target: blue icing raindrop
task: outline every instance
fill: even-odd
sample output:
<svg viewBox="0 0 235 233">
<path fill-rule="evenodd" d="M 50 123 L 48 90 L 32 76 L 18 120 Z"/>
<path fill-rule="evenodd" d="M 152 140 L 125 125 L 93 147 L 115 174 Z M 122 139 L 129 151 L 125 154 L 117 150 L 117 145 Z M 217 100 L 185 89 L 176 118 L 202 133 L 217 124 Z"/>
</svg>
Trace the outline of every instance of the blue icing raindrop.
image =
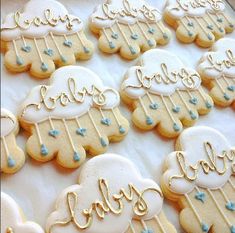
<svg viewBox="0 0 235 233">
<path fill-rule="evenodd" d="M 235 211 L 235 203 L 230 201 L 228 202 L 227 202 L 225 206 L 226 206 L 227 209 L 231 211 Z"/>
<path fill-rule="evenodd" d="M 231 85 L 227 87 L 228 90 L 233 92 L 235 90 L 235 86 Z"/>
<path fill-rule="evenodd" d="M 23 65 L 24 61 L 23 60 L 20 56 L 16 56 L 16 61 L 17 65 Z"/>
<path fill-rule="evenodd" d="M 76 162 L 80 161 L 80 157 L 78 153 L 75 151 L 73 156 L 73 160 Z"/>
<path fill-rule="evenodd" d="M 10 156 L 8 156 L 7 163 L 8 167 L 10 167 L 11 168 L 15 166 L 15 160 Z"/>
<path fill-rule="evenodd" d="M 51 57 L 52 55 L 53 57 L 53 50 L 49 48 L 44 50 L 44 54 L 45 54 Z"/>
<path fill-rule="evenodd" d="M 103 147 L 106 147 L 107 145 L 106 141 L 102 138 L 100 138 L 100 142 Z"/>
<path fill-rule="evenodd" d="M 159 106 L 158 105 L 157 103 L 151 103 L 149 106 L 149 108 L 153 110 L 157 110 Z"/>
<path fill-rule="evenodd" d="M 207 25 L 207 28 L 211 30 L 213 30 L 213 25 L 209 25 L 211 24 Z"/>
<path fill-rule="evenodd" d="M 209 228 L 207 224 L 203 223 L 202 222 L 201 228 L 203 232 L 208 232 L 209 230 Z"/>
<path fill-rule="evenodd" d="M 194 26 L 193 22 L 188 22 L 188 26 L 193 27 Z"/>
<path fill-rule="evenodd" d="M 220 32 L 224 32 L 223 28 L 220 27 L 219 30 Z"/>
<path fill-rule="evenodd" d="M 196 105 L 198 103 L 198 99 L 195 97 L 194 97 L 190 99 L 189 102 L 194 105 Z"/>
<path fill-rule="evenodd" d="M 155 45 L 154 44 L 151 40 L 149 40 L 147 41 L 149 46 L 151 47 Z"/>
<path fill-rule="evenodd" d="M 150 34 L 154 34 L 155 31 L 154 28 L 149 28 L 148 31 Z"/>
<path fill-rule="evenodd" d="M 47 147 L 43 144 L 41 146 L 41 155 L 45 156 L 48 155 L 48 151 Z"/>
<path fill-rule="evenodd" d="M 115 46 L 112 41 L 109 41 L 109 46 L 112 50 L 113 48 L 114 50 Z"/>
<path fill-rule="evenodd" d="M 59 56 L 61 57 L 61 61 L 64 63 L 68 62 L 67 61 L 67 60 L 63 55 Z"/>
<path fill-rule="evenodd" d="M 72 42 L 69 40 L 65 40 L 63 43 L 64 45 L 71 48 L 72 46 Z"/>
<path fill-rule="evenodd" d="M 31 51 L 31 46 L 27 45 L 23 46 L 21 48 L 22 51 L 27 52 L 27 53 Z"/>
<path fill-rule="evenodd" d="M 84 46 L 83 49 L 85 53 L 89 53 L 90 52 L 89 48 L 88 48 Z"/>
<path fill-rule="evenodd" d="M 45 72 L 46 71 L 48 70 L 48 65 L 43 62 L 42 62 L 41 66 L 41 70 Z"/>
<path fill-rule="evenodd" d="M 174 131 L 178 132 L 179 130 L 180 132 L 180 128 L 178 124 L 176 123 L 174 123 L 173 126 Z"/>
<path fill-rule="evenodd" d="M 229 25 L 232 29 L 234 26 L 231 22 Z"/>
<path fill-rule="evenodd" d="M 102 124 L 105 125 L 110 126 L 111 124 L 111 120 L 108 118 L 102 118 L 101 121 Z"/>
<path fill-rule="evenodd" d="M 49 130 L 48 134 L 53 137 L 56 138 L 60 133 L 60 131 L 55 129 L 50 129 L 52 130 Z"/>
<path fill-rule="evenodd" d="M 141 233 L 154 233 L 153 230 L 149 229 L 144 229 L 146 230 L 142 230 Z"/>
<path fill-rule="evenodd" d="M 81 128 L 77 128 L 76 133 L 79 135 L 84 137 L 86 132 L 86 129 L 84 128 L 79 127 Z"/>
<path fill-rule="evenodd" d="M 169 38 L 168 37 L 167 33 L 163 33 L 163 37 L 165 40 Z"/>
<path fill-rule="evenodd" d="M 152 125 L 153 123 L 153 121 L 151 117 L 147 116 L 146 119 L 146 124 L 148 125 Z"/>
<path fill-rule="evenodd" d="M 231 226 L 230 231 L 232 232 L 230 233 L 235 233 L 235 226 Z"/>
<path fill-rule="evenodd" d="M 120 125 L 119 128 L 119 132 L 122 134 L 126 133 L 125 132 L 125 128 L 124 127 Z"/>
<path fill-rule="evenodd" d="M 190 31 L 188 31 L 188 34 L 191 38 L 193 35 L 194 34 Z"/>
<path fill-rule="evenodd" d="M 118 39 L 118 34 L 116 33 L 112 33 L 111 37 L 114 39 Z"/>
<path fill-rule="evenodd" d="M 228 101 L 229 99 L 230 101 L 230 98 L 228 94 L 226 93 L 224 93 L 224 99 Z"/>
<path fill-rule="evenodd" d="M 138 39 L 138 35 L 136 34 L 132 34 L 131 37 L 133 40 L 137 40 Z"/>
<path fill-rule="evenodd" d="M 209 33 L 207 36 L 209 40 L 212 40 L 213 39 L 211 35 Z"/>
<path fill-rule="evenodd" d="M 178 113 L 180 111 L 180 107 L 178 106 L 174 106 L 172 109 L 172 110 L 174 113 Z"/>
<path fill-rule="evenodd" d="M 205 104 L 208 109 L 212 108 L 212 104 L 208 101 L 207 100 Z"/>
<path fill-rule="evenodd" d="M 200 192 L 200 191 L 195 194 L 195 199 L 196 199 L 202 202 L 203 203 L 204 203 L 206 196 L 204 192 Z"/>
<path fill-rule="evenodd" d="M 131 52 L 133 55 L 137 53 L 136 52 L 132 46 L 129 47 L 129 48 Z"/>
<path fill-rule="evenodd" d="M 192 120 L 193 120 L 197 119 L 197 115 L 191 110 L 189 112 L 190 115 Z"/>
<path fill-rule="evenodd" d="M 221 23 L 222 21 L 223 23 L 223 19 L 222 18 L 218 18 L 217 21 Z"/>
</svg>

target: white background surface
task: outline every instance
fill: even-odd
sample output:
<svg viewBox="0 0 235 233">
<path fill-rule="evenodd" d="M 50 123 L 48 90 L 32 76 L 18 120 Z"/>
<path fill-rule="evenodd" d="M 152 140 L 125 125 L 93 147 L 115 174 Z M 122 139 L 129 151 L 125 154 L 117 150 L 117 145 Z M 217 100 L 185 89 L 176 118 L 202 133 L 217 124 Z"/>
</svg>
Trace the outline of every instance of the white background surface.
<svg viewBox="0 0 235 233">
<path fill-rule="evenodd" d="M 11 175 L 2 175 L 1 180 L 2 190 L 9 194 L 16 200 L 23 210 L 28 219 L 35 221 L 44 226 L 48 215 L 52 212 L 56 198 L 61 191 L 68 186 L 76 183 L 79 172 L 79 169 L 75 170 L 70 170 L 64 169 L 56 165 L 55 161 L 42 164 L 34 161 L 28 157 L 25 166 L 17 174 Z M 167 140 L 161 137 L 155 131 L 146 132 L 142 132 L 136 128 L 131 124 L 131 130 L 123 142 L 109 145 L 108 152 L 114 152 L 122 155 L 133 161 L 138 167 L 144 176 L 159 182 L 164 158 L 167 154 L 174 150 L 174 140 Z M 114 88 L 118 90 L 125 72 L 129 67 L 135 64 L 138 60 L 130 61 L 123 60 L 119 55 L 106 55 L 99 51 L 97 47 L 97 40 L 94 35 L 90 32 L 87 25 L 89 16 L 96 5 L 102 3 L 102 0 L 60 0 L 68 9 L 71 13 L 76 14 L 85 22 L 87 37 L 94 42 L 95 46 L 94 56 L 88 61 L 82 62 L 78 60 L 77 64 L 89 68 L 99 75 L 106 85 Z M 38 80 L 34 79 L 27 73 L 12 75 L 5 69 L 2 59 L 1 63 L 2 79 L 1 94 L 2 106 L 17 114 L 18 107 L 32 87 L 42 84 L 47 84 L 49 80 Z M 222 109 L 215 107 L 209 115 L 200 117 L 196 125 L 207 125 L 219 130 L 229 139 L 232 145 L 235 145 L 235 113 L 231 108 Z M 177 41 L 173 30 L 172 31 L 172 39 L 168 45 L 161 48 L 175 53 L 180 56 L 184 63 L 191 67 L 195 68 L 198 60 L 208 49 L 201 49 L 194 44 L 187 45 L 181 44 Z M 7 13 L 18 10 L 27 0 L 1 0 L 2 6 L 2 17 L 4 17 Z M 163 208 L 170 221 L 174 224 L 179 232 L 183 232 L 179 225 L 178 220 L 177 210 L 166 201 Z M 17 138 L 19 146 L 24 149 L 26 138 L 22 130 Z M 126 118 L 130 120 L 131 114 L 127 107 L 122 104 L 121 109 Z M 162 9 L 163 1 L 149 0 L 152 5 Z M 235 32 L 226 36 L 235 39 Z"/>
</svg>

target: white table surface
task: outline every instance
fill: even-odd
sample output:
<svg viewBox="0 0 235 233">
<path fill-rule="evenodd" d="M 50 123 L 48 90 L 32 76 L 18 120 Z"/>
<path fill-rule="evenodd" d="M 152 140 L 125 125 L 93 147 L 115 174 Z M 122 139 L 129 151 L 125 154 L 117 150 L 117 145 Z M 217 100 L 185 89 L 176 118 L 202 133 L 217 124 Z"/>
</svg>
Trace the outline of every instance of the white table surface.
<svg viewBox="0 0 235 233">
<path fill-rule="evenodd" d="M 55 161 L 49 162 L 44 164 L 36 162 L 27 156 L 26 162 L 23 168 L 17 173 L 13 175 L 1 175 L 1 187 L 3 191 L 10 195 L 16 200 L 23 210 L 28 219 L 37 222 L 44 228 L 47 217 L 53 210 L 55 201 L 59 193 L 65 188 L 77 182 L 79 170 L 70 170 L 64 169 L 56 165 Z M 174 140 L 168 140 L 161 137 L 154 131 L 142 132 L 136 128 L 131 124 L 131 130 L 123 142 L 111 144 L 107 152 L 114 152 L 126 157 L 133 161 L 140 170 L 144 177 L 152 178 L 158 183 L 162 172 L 162 164 L 165 156 L 174 150 Z M 118 55 L 106 55 L 99 51 L 97 47 L 97 40 L 93 34 L 89 31 L 87 24 L 89 16 L 97 4 L 102 2 L 102 0 L 60 0 L 68 9 L 71 13 L 76 14 L 85 22 L 87 36 L 94 42 L 95 46 L 94 56 L 88 61 L 78 61 L 76 64 L 89 68 L 99 75 L 105 84 L 118 90 L 125 72 L 128 68 L 134 65 L 137 61 L 127 61 L 123 59 Z M 19 104 L 22 102 L 32 87 L 42 84 L 47 84 L 49 80 L 37 80 L 30 77 L 28 73 L 24 73 L 13 75 L 6 70 L 2 60 L 1 65 L 2 76 L 1 83 L 1 96 L 2 106 L 17 114 Z M 235 112 L 230 108 L 223 109 L 215 107 L 209 115 L 200 117 L 196 125 L 207 125 L 221 131 L 228 138 L 232 145 L 235 145 Z M 187 45 L 179 43 L 175 37 L 174 31 L 172 30 L 172 39 L 168 45 L 161 48 L 179 54 L 184 63 L 191 67 L 195 68 L 198 60 L 208 49 L 202 49 L 193 44 Z M 2 18 L 8 13 L 19 9 L 27 0 L 1 0 L 2 8 Z M 163 208 L 170 221 L 174 224 L 178 231 L 182 233 L 183 231 L 179 225 L 178 218 L 178 211 L 166 200 Z M 21 149 L 25 148 L 26 137 L 22 130 L 16 139 Z M 127 119 L 131 120 L 131 113 L 125 105 L 121 104 L 121 110 Z M 153 5 L 162 10 L 164 2 L 160 0 L 148 0 Z M 235 38 L 235 32 L 225 37 Z"/>
</svg>

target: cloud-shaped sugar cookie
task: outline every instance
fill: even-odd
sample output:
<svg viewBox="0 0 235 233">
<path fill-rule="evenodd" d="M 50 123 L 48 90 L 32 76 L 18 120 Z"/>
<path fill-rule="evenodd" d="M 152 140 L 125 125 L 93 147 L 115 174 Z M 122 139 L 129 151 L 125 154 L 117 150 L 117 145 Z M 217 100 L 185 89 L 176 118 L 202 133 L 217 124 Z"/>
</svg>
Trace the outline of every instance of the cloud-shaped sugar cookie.
<svg viewBox="0 0 235 233">
<path fill-rule="evenodd" d="M 8 195 L 2 192 L 1 193 L 1 233 L 44 233 L 43 229 L 37 224 L 34 222 L 26 221 L 23 219 L 21 211 L 15 201 Z"/>
<path fill-rule="evenodd" d="M 56 209 L 48 218 L 46 228 L 47 233 L 68 232 L 73 233 L 77 232 L 92 233 L 114 233 L 118 232 L 123 233 L 127 231 L 129 227 L 134 225 L 133 220 L 136 219 L 144 221 L 153 218 L 161 212 L 163 203 L 163 199 L 158 185 L 152 180 L 142 178 L 139 172 L 134 165 L 128 160 L 120 156 L 113 154 L 104 154 L 88 161 L 82 168 L 79 178 L 79 184 L 71 186 L 64 190 L 59 196 L 56 203 Z M 73 213 L 74 219 L 71 218 Z M 98 218 L 98 215 L 103 216 Z"/>
<path fill-rule="evenodd" d="M 51 32 L 55 35 L 68 35 L 79 31 L 83 28 L 83 24 L 80 19 L 76 16 L 69 14 L 66 8 L 62 4 L 57 1 L 53 0 L 40 1 L 36 0 L 31 0 L 23 7 L 22 11 L 18 11 L 15 13 L 11 13 L 6 16 L 1 26 L 1 38 L 6 41 L 19 39 L 22 36 L 33 38 L 41 38 L 47 36 Z"/>
</svg>

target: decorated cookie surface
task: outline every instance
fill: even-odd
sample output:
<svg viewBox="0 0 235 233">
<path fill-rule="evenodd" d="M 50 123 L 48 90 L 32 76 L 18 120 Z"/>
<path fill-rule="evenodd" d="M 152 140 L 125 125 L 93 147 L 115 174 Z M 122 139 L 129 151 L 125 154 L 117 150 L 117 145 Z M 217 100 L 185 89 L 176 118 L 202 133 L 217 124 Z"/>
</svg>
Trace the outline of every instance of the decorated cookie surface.
<svg viewBox="0 0 235 233">
<path fill-rule="evenodd" d="M 133 66 L 126 72 L 124 80 L 121 86 L 121 94 L 125 102 L 129 105 L 134 108 L 132 119 L 135 125 L 140 128 L 146 130 L 152 129 L 157 126 L 160 133 L 167 137 L 174 137 L 182 131 L 183 125 L 192 125 L 198 118 L 199 114 L 203 114 L 208 113 L 213 106 L 213 103 L 210 97 L 205 93 L 201 87 L 201 79 L 198 73 L 194 70 L 184 65 L 177 56 L 166 51 L 155 49 L 143 53 L 138 66 Z"/>
<path fill-rule="evenodd" d="M 175 229 L 167 220 L 162 210 L 163 200 L 162 193 L 158 185 L 152 180 L 142 178 L 134 165 L 128 160 L 120 156 L 113 154 L 104 154 L 90 160 L 83 166 L 80 174 L 78 183 L 65 189 L 59 196 L 56 203 L 56 210 L 52 212 L 48 218 L 46 228 L 47 233 L 63 233 L 67 232 L 74 233 L 80 232 L 89 233 L 113 233 L 136 232 L 161 232 L 176 233 Z"/>
<path fill-rule="evenodd" d="M 9 111 L 5 109 L 2 108 L 1 111 L 1 172 L 8 173 L 14 173 L 20 169 L 24 164 L 25 160 L 25 155 L 21 148 L 16 144 L 16 135 L 18 132 L 18 121 L 14 115 Z"/>
<path fill-rule="evenodd" d="M 165 21 L 176 29 L 176 35 L 179 40 L 185 43 L 190 43 L 194 41 L 199 45 L 203 47 L 210 47 L 216 40 L 233 31 L 235 26 L 235 19 L 226 12 L 226 6 L 225 1 L 221 0 L 204 0 L 200 1 L 196 0 L 168 0 L 166 7 L 164 11 L 164 17 Z"/>
<path fill-rule="evenodd" d="M 15 201 L 8 195 L 3 192 L 1 192 L 1 233 L 44 233 L 43 229 L 37 224 L 33 222 L 27 221 L 26 222 L 23 215 L 22 217 L 22 212 Z"/>
<path fill-rule="evenodd" d="M 79 17 L 69 14 L 66 8 L 60 3 L 54 0 L 46 0 L 42 1 L 34 0 L 30 0 L 24 7 L 23 9 L 7 15 L 1 25 L 1 36 L 2 46 L 5 51 L 5 64 L 8 69 L 15 72 L 21 72 L 29 70 L 32 75 L 41 78 L 49 78 L 51 73 L 54 71 L 57 66 L 62 66 L 74 64 L 76 63 L 76 59 L 87 59 L 92 55 L 93 49 L 93 45 L 86 37 L 83 31 L 83 24 Z"/>
<path fill-rule="evenodd" d="M 221 106 L 226 106 L 233 105 L 235 109 L 235 102 L 234 104 L 235 98 L 235 40 L 228 38 L 223 38 L 218 41 L 213 45 L 212 49 L 203 56 L 199 62 L 198 68 L 198 72 L 199 72 L 205 84 L 210 90 L 210 94 L 215 102 L 217 104 Z"/>
<path fill-rule="evenodd" d="M 99 48 L 106 53 L 114 53 L 119 51 L 122 56 L 128 59 L 133 59 L 138 56 L 141 50 L 145 51 L 156 47 L 157 43 L 162 44 L 168 43 L 171 36 L 170 32 L 162 22 L 162 17 L 160 11 L 143 0 L 136 1 L 132 0 L 107 0 L 102 4 L 97 6 L 90 18 L 90 24 L 91 30 L 99 35 Z"/>
<path fill-rule="evenodd" d="M 86 156 L 85 149 L 90 154 L 100 154 L 106 150 L 110 140 L 113 141 L 118 141 L 124 138 L 128 131 L 129 127 L 128 121 L 121 115 L 118 108 L 120 100 L 118 92 L 111 88 L 105 86 L 97 75 L 91 71 L 85 68 L 77 66 L 66 66 L 55 71 L 50 79 L 51 83 L 49 86 L 41 85 L 34 88 L 22 104 L 20 118 L 21 125 L 32 134 L 27 143 L 27 152 L 35 159 L 42 162 L 48 161 L 55 157 L 62 166 L 72 168 L 78 167 L 84 160 Z"/>
<path fill-rule="evenodd" d="M 193 127 L 185 130 L 179 137 L 176 144 L 176 151 L 171 153 L 167 158 L 165 162 L 164 173 L 162 179 L 162 187 L 165 195 L 170 199 L 178 202 L 180 209 L 180 222 L 185 231 L 190 232 L 235 233 L 235 179 L 235 147 L 231 146 L 226 138 L 220 133 L 214 129 L 207 127 L 199 126 L 201 127 Z"/>
</svg>

